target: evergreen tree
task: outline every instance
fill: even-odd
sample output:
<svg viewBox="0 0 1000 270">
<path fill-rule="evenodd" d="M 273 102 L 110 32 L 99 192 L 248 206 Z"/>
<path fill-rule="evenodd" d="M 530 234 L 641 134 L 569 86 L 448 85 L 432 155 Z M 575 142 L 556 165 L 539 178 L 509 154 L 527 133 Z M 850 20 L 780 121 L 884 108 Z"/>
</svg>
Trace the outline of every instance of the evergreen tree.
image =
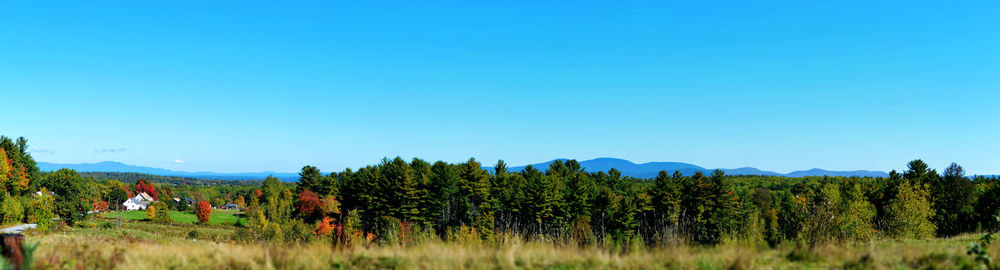
<svg viewBox="0 0 1000 270">
<path fill-rule="evenodd" d="M 327 182 L 327 178 L 322 175 L 319 169 L 313 166 L 304 166 L 299 173 L 299 180 L 297 183 L 296 193 L 300 193 L 306 190 L 313 192 L 321 196 L 332 194 L 331 185 Z"/>
<path fill-rule="evenodd" d="M 938 235 L 945 236 L 951 236 L 966 232 L 970 232 L 976 229 L 976 224 L 974 215 L 975 191 L 976 187 L 970 180 L 966 178 L 963 168 L 955 163 L 952 163 L 944 172 L 944 178 L 936 178 L 937 181 L 931 183 L 931 195 L 934 199 L 933 204 L 935 211 L 935 215 L 933 220 L 938 229 Z"/>
<path fill-rule="evenodd" d="M 463 223 L 474 225 L 479 233 L 485 238 L 492 237 L 495 225 L 494 223 L 494 207 L 490 195 L 490 177 L 487 171 L 483 170 L 481 164 L 473 158 L 467 162 L 459 165 L 458 171 L 459 175 L 459 186 L 462 197 L 466 198 L 460 219 Z"/>
<path fill-rule="evenodd" d="M 428 186 L 428 206 L 427 217 L 435 226 L 437 231 L 443 236 L 447 227 L 459 226 L 458 213 L 459 209 L 458 205 L 463 201 L 459 199 L 459 185 L 460 179 L 458 171 L 453 165 L 440 161 L 434 163 L 431 169 L 430 182 Z"/>
<path fill-rule="evenodd" d="M 679 223 L 681 200 L 681 186 L 679 182 L 682 179 L 672 177 L 665 171 L 660 171 L 658 175 L 654 180 L 654 185 L 651 191 L 653 199 L 653 206 L 655 210 L 656 222 L 657 231 L 664 232 L 673 230 L 677 228 Z M 667 235 L 661 235 L 661 237 L 667 237 Z"/>
</svg>

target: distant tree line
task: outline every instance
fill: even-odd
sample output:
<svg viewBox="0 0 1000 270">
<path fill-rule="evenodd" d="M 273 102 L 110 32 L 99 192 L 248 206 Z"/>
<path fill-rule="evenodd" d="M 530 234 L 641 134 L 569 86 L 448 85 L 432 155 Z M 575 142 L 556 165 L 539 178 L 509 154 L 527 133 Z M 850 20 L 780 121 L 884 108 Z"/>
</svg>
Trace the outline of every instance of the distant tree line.
<svg viewBox="0 0 1000 270">
<path fill-rule="evenodd" d="M 262 181 L 242 180 L 237 180 L 217 179 L 194 177 L 164 176 L 140 173 L 126 172 L 79 172 L 80 175 L 86 178 L 97 179 L 114 179 L 124 183 L 133 184 L 143 179 L 156 183 L 176 185 L 260 185 Z"/>
<path fill-rule="evenodd" d="M 689 176 L 663 171 L 654 179 L 627 178 L 615 169 L 604 172 L 589 173 L 575 160 L 553 162 L 544 170 L 529 166 L 520 171 L 510 173 L 503 161 L 496 162 L 492 171 L 486 171 L 475 158 L 459 164 L 397 159 L 383 159 L 380 164 L 323 175 L 316 167 L 305 166 L 295 187 L 272 178 L 266 179 L 257 195 L 249 194 L 250 229 L 242 233 L 249 239 L 265 240 L 284 237 L 285 240 L 309 238 L 306 233 L 292 233 L 315 223 L 317 228 L 333 222 L 334 238 L 369 237 L 377 241 L 397 241 L 403 235 L 428 237 L 449 240 L 473 237 L 483 241 L 499 241 L 508 235 L 570 244 L 624 246 L 636 245 L 715 244 L 726 241 L 742 241 L 774 246 L 785 242 L 812 245 L 834 242 L 863 241 L 879 238 L 924 238 L 996 230 L 999 226 L 992 217 L 1000 213 L 1000 181 L 994 177 L 966 177 L 962 168 L 953 163 L 941 175 L 920 160 L 911 161 L 904 173 L 891 172 L 888 178 L 854 177 L 826 177 L 728 176 L 717 170 L 708 175 L 699 172 Z M 336 209 L 315 211 L 326 204 L 336 204 Z"/>
</svg>

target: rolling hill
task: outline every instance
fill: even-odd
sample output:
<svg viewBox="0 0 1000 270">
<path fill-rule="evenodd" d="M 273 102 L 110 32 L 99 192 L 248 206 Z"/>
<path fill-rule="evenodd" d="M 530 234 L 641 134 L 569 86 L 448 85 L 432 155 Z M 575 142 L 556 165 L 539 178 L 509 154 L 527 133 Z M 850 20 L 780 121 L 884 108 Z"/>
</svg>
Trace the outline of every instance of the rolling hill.
<svg viewBox="0 0 1000 270">
<path fill-rule="evenodd" d="M 654 162 L 638 164 L 623 159 L 609 158 L 599 158 L 580 162 L 587 172 L 607 171 L 614 168 L 622 172 L 623 175 L 639 178 L 655 178 L 660 171 L 665 171 L 670 172 L 679 171 L 684 175 L 691 175 L 698 171 L 708 174 L 715 169 L 709 169 L 688 163 L 676 162 Z M 728 175 L 757 175 L 780 176 L 796 177 L 811 176 L 848 176 L 871 177 L 887 177 L 888 173 L 877 171 L 866 171 L 862 170 L 850 171 L 832 171 L 820 169 L 814 169 L 790 172 L 786 174 L 749 167 L 741 167 L 743 168 L 725 169 L 720 169 Z M 548 168 L 549 164 L 557 160 L 565 161 L 568 159 L 557 159 L 551 161 L 533 164 L 530 165 L 544 171 Z M 526 166 L 518 166 L 516 167 L 509 167 L 509 171 L 521 171 Z"/>
<path fill-rule="evenodd" d="M 298 173 L 260 172 L 234 173 L 202 172 L 194 172 L 176 171 L 158 168 L 131 165 L 118 162 L 106 161 L 96 163 L 62 164 L 38 162 L 39 170 L 44 171 L 53 171 L 63 168 L 67 168 L 82 172 L 131 172 L 155 175 L 231 180 L 260 180 L 272 175 L 286 182 L 298 181 Z M 679 162 L 654 162 L 637 164 L 627 160 L 614 158 L 598 158 L 579 162 L 588 172 L 607 171 L 614 168 L 622 172 L 624 176 L 640 178 L 654 178 L 661 171 L 673 172 L 678 171 L 685 175 L 691 175 L 699 171 L 707 174 L 716 169 L 710 169 L 692 164 Z M 728 175 L 760 175 L 798 177 L 809 176 L 848 176 L 871 177 L 888 177 L 887 173 L 879 171 L 866 171 L 862 170 L 850 171 L 833 171 L 821 169 L 814 169 L 790 172 L 785 174 L 772 171 L 767 171 L 750 167 L 729 169 L 721 169 Z M 549 164 L 557 160 L 564 161 L 568 159 L 558 159 L 550 161 L 530 165 L 544 171 L 548 168 Z M 526 166 L 517 166 L 508 168 L 509 171 L 520 171 Z M 492 171 L 492 166 L 483 168 Z"/>
<path fill-rule="evenodd" d="M 65 164 L 61 164 L 42 162 L 38 162 L 38 166 L 41 171 L 54 171 L 63 168 L 73 169 L 79 172 L 130 172 L 147 174 L 165 176 L 172 176 L 215 179 L 230 180 L 261 180 L 269 176 L 273 176 L 285 181 L 297 181 L 298 177 L 298 173 L 259 172 L 237 173 L 199 172 L 192 172 L 176 171 L 158 168 L 130 165 L 118 162 L 107 161 L 95 163 Z"/>
</svg>

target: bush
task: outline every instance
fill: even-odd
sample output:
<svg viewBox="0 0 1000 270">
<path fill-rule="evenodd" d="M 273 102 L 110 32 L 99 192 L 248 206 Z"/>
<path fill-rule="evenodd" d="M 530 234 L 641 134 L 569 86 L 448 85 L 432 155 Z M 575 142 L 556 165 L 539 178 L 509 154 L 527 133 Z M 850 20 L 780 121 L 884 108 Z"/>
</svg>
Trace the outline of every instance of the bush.
<svg viewBox="0 0 1000 270">
<path fill-rule="evenodd" d="M 234 231 L 232 236 L 232 240 L 239 243 L 247 243 L 259 240 L 257 237 L 250 229 L 245 228 L 241 228 Z"/>
<path fill-rule="evenodd" d="M 278 224 L 273 222 L 269 222 L 266 226 L 261 236 L 263 239 L 277 242 L 282 240 L 283 235 L 281 226 Z"/>
<path fill-rule="evenodd" d="M 169 206 L 164 202 L 160 201 L 152 204 L 148 209 L 154 209 L 154 216 L 151 220 L 156 223 L 163 224 L 168 224 L 173 223 L 173 221 L 169 214 Z M 147 212 L 147 217 L 148 219 L 149 212 Z"/>
<path fill-rule="evenodd" d="M 146 212 L 145 216 L 147 220 L 154 220 L 156 217 L 157 212 L 156 210 L 156 206 L 154 205 L 150 205 L 146 208 Z"/>
<path fill-rule="evenodd" d="M 12 197 L 7 194 L 3 195 L 3 200 L 0 204 L 0 213 L 3 216 L 2 221 L 4 224 L 8 224 L 17 223 L 24 219 L 26 203 L 25 204 L 26 198 L 22 197 Z"/>
<path fill-rule="evenodd" d="M 54 197 L 47 195 L 40 196 L 36 196 L 31 202 L 28 215 L 28 222 L 37 224 L 36 230 L 44 232 L 49 230 L 52 224 L 52 220 L 55 218 L 54 207 L 55 202 Z"/>
<path fill-rule="evenodd" d="M 313 239 L 313 228 L 309 225 L 298 219 L 294 219 L 284 226 L 288 230 L 284 230 L 284 240 L 290 242 L 297 242 L 302 243 L 310 241 Z"/>
<path fill-rule="evenodd" d="M 376 238 L 376 242 L 381 245 L 400 244 L 401 224 L 400 220 L 394 217 L 386 216 L 382 216 L 376 220 L 375 232 Z"/>
<path fill-rule="evenodd" d="M 116 226 L 111 222 L 101 222 L 98 227 L 101 229 L 112 229 Z"/>
<path fill-rule="evenodd" d="M 197 239 L 200 235 L 199 231 L 197 230 L 192 230 L 187 233 L 187 238 L 192 239 Z"/>
<path fill-rule="evenodd" d="M 97 228 L 98 224 L 93 222 L 79 222 L 75 225 L 81 228 Z"/>
</svg>

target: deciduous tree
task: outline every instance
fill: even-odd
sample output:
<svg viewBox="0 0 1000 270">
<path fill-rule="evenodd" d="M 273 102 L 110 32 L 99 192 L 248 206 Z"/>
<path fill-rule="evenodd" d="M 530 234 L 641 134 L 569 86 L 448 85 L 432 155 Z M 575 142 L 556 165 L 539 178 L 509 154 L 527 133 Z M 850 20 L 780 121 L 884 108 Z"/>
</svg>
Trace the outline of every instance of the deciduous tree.
<svg viewBox="0 0 1000 270">
<path fill-rule="evenodd" d="M 197 203 L 196 211 L 196 215 L 198 219 L 198 224 L 207 224 L 210 220 L 210 215 L 212 211 L 211 205 L 206 201 L 201 201 Z"/>
</svg>

